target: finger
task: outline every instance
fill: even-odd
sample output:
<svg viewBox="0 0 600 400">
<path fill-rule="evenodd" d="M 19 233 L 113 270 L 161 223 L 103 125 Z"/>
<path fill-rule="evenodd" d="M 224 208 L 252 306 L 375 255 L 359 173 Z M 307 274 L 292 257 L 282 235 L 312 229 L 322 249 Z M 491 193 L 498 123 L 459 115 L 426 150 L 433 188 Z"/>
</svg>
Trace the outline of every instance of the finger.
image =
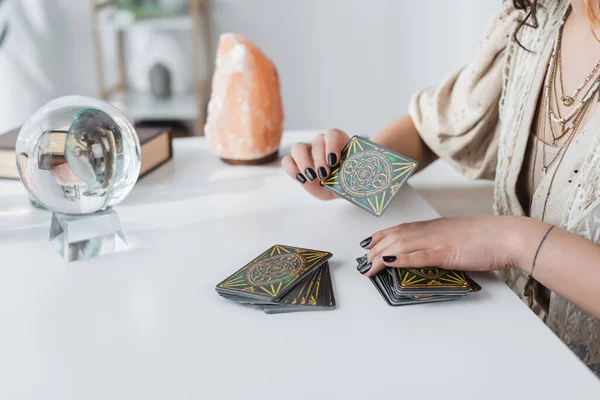
<svg viewBox="0 0 600 400">
<path fill-rule="evenodd" d="M 304 143 L 297 143 L 292 146 L 291 153 L 292 157 L 299 169 L 310 182 L 314 181 L 317 176 L 315 171 L 311 153 L 311 145 Z"/>
<path fill-rule="evenodd" d="M 429 235 L 416 236 L 400 232 L 393 235 L 391 235 L 382 241 L 370 251 L 371 252 L 374 260 L 377 257 L 382 256 L 385 263 L 387 257 L 395 256 L 399 254 L 406 254 L 434 247 L 437 240 Z M 388 240 L 388 238 L 392 238 L 394 240 Z"/>
<path fill-rule="evenodd" d="M 370 268 L 366 271 L 362 273 L 367 277 L 371 277 L 375 275 L 386 267 L 385 263 L 382 261 L 381 257 L 377 257 L 377 258 L 370 263 L 369 262 Z"/>
<path fill-rule="evenodd" d="M 289 176 L 296 179 L 303 184 L 307 183 L 307 178 L 301 171 L 297 163 L 293 157 L 287 156 L 282 159 L 282 167 Z M 337 197 L 334 194 L 328 191 L 323 189 L 320 185 L 316 184 L 307 184 L 303 186 L 310 194 L 317 198 L 321 200 L 331 200 Z M 302 153 L 302 148 L 294 151 L 297 156 Z"/>
<path fill-rule="evenodd" d="M 379 257 L 386 266 L 398 268 L 419 268 L 435 266 L 436 268 L 446 264 L 447 252 L 442 248 L 430 248 L 407 253 L 398 253 L 395 255 L 384 255 L 383 257 Z"/>
<path fill-rule="evenodd" d="M 372 262 L 380 255 L 382 251 L 391 246 L 399 237 L 395 234 L 390 234 L 384 238 L 375 246 L 367 253 L 367 257 L 370 262 Z"/>
<path fill-rule="evenodd" d="M 387 267 L 402 268 L 420 268 L 443 265 L 446 257 L 444 251 L 440 249 L 426 249 L 404 254 L 398 254 L 393 262 L 384 261 L 384 257 L 377 257 L 372 263 L 372 267 L 364 275 L 370 277 Z"/>
<path fill-rule="evenodd" d="M 331 129 L 326 133 L 325 138 L 325 143 L 327 158 L 327 164 L 331 167 L 337 165 L 337 164 L 341 158 L 341 152 L 344 147 L 349 141 L 349 136 L 344 132 L 338 129 Z"/>
<path fill-rule="evenodd" d="M 282 167 L 287 174 L 292 178 L 298 180 L 302 184 L 306 183 L 306 179 L 304 175 L 300 172 L 294 160 L 291 156 L 285 156 L 282 160 Z"/>
<path fill-rule="evenodd" d="M 402 224 L 390 227 L 374 233 L 373 235 L 365 239 L 359 244 L 363 247 L 367 249 L 371 249 L 387 236 L 393 233 L 399 232 L 403 232 L 412 233 L 413 235 L 424 234 L 427 232 L 425 229 L 429 230 L 429 228 L 437 222 L 443 220 L 439 218 L 437 219 L 414 222 Z"/>
<path fill-rule="evenodd" d="M 363 268 L 362 273 L 368 276 L 374 276 L 378 272 L 385 268 L 386 266 L 381 257 L 380 252 L 388 248 L 393 245 L 397 237 L 393 234 L 387 236 L 381 240 L 375 248 L 371 249 L 367 255 L 367 259 L 369 260 L 369 268 Z"/>
<path fill-rule="evenodd" d="M 314 138 L 311 144 L 312 148 L 312 157 L 317 173 L 319 180 L 325 179 L 329 174 L 329 169 L 327 168 L 325 151 L 325 143 L 324 134 L 320 134 Z"/>
<path fill-rule="evenodd" d="M 305 184 L 307 181 L 306 177 L 301 173 L 300 173 L 297 165 L 293 158 L 289 156 L 287 156 L 282 159 L 282 167 L 289 176 L 299 181 L 300 183 Z M 323 200 L 331 200 L 337 197 L 334 194 L 324 189 L 318 185 L 312 185 L 308 184 L 303 186 L 310 194 L 318 199 Z"/>
<path fill-rule="evenodd" d="M 370 236 L 364 239 L 360 242 L 360 246 L 366 249 L 371 249 L 384 238 L 393 232 L 399 230 L 397 225 L 376 232 Z"/>
<path fill-rule="evenodd" d="M 397 260 L 399 255 L 403 255 L 430 248 L 432 242 L 430 236 L 422 236 L 418 237 L 412 236 L 408 236 L 403 233 L 396 233 L 386 237 L 375 246 L 368 254 L 368 258 L 371 263 L 371 268 L 374 274 L 386 267 L 389 263 Z"/>
</svg>

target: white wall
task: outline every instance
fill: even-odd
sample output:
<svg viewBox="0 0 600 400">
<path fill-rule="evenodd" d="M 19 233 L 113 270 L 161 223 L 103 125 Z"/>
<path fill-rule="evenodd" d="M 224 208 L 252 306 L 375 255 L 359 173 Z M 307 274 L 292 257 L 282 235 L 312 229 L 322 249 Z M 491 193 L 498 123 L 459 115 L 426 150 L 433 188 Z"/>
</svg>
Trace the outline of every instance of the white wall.
<svg viewBox="0 0 600 400">
<path fill-rule="evenodd" d="M 281 78 L 287 129 L 318 128 L 341 128 L 352 134 L 371 136 L 393 119 L 406 113 L 410 95 L 423 87 L 435 84 L 471 58 L 487 23 L 502 8 L 500 0 L 229 0 L 213 0 L 211 9 L 213 38 L 215 43 L 220 33 L 232 31 L 243 34 L 260 46 L 277 65 Z M 466 180 L 445 163 L 439 161 L 411 180 L 414 186 L 468 184 Z"/>
<path fill-rule="evenodd" d="M 340 127 L 361 135 L 370 135 L 390 120 L 406 112 L 409 96 L 418 89 L 437 82 L 471 57 L 487 21 L 501 8 L 501 1 L 459 0 L 215 0 L 212 5 L 213 31 L 217 33 L 232 31 L 246 35 L 260 46 L 275 62 L 281 75 L 286 114 L 286 128 Z"/>
<path fill-rule="evenodd" d="M 211 18 L 214 46 L 220 33 L 232 31 L 243 34 L 258 44 L 275 63 L 281 75 L 287 129 L 339 127 L 353 134 L 370 136 L 392 119 L 405 113 L 410 95 L 422 87 L 433 84 L 468 60 L 474 52 L 485 24 L 501 6 L 501 0 L 484 1 L 478 0 L 211 0 Z M 0 132 L 19 124 L 36 108 L 53 97 L 74 93 L 95 96 L 97 92 L 91 36 L 90 0 L 4 0 L 2 12 L 10 12 L 11 31 L 6 44 L 0 51 Z M 440 173 L 447 174 L 445 167 L 429 172 L 433 179 Z"/>
<path fill-rule="evenodd" d="M 8 17 L 10 28 L 5 44 L 0 49 L 0 133 L 22 124 L 33 111 L 51 99 L 62 95 L 73 94 L 96 95 L 96 82 L 91 37 L 90 0 L 4 0 L 0 6 L 0 13 Z"/>
</svg>

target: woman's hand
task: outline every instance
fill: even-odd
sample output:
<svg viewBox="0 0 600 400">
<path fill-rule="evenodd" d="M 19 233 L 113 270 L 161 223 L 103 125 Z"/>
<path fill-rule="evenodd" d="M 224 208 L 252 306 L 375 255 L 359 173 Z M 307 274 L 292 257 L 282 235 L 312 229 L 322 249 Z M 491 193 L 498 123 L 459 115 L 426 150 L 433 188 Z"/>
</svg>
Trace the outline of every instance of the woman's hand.
<svg viewBox="0 0 600 400">
<path fill-rule="evenodd" d="M 368 263 L 360 271 L 367 276 L 372 276 L 387 266 L 394 267 L 418 267 L 437 266 L 448 269 L 474 271 L 503 269 L 508 266 L 521 266 L 524 253 L 528 257 L 535 249 L 528 249 L 529 241 L 524 239 L 534 237 L 538 242 L 546 228 L 551 225 L 529 218 L 513 216 L 479 216 L 481 217 L 444 218 L 414 223 L 401 224 L 375 233 L 360 244 L 368 250 Z"/>
<path fill-rule="evenodd" d="M 349 140 L 349 136 L 345 132 L 335 129 L 331 129 L 325 134 L 321 134 L 315 137 L 311 143 L 297 143 L 292 146 L 291 155 L 283 158 L 282 162 L 282 166 L 289 176 L 300 182 L 310 194 L 319 199 L 324 200 L 331 200 L 337 197 L 322 187 L 319 183 L 319 181 L 329 176 L 332 167 L 338 164 L 341 156 L 341 151 Z"/>
</svg>

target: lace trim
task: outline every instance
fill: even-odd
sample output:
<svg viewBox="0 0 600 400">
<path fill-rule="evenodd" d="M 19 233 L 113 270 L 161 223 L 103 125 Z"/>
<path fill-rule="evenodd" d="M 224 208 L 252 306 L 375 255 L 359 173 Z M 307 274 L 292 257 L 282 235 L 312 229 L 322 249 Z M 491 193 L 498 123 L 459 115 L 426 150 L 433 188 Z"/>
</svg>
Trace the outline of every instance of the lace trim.
<svg viewBox="0 0 600 400">
<path fill-rule="evenodd" d="M 588 214 L 600 204 L 600 142 L 600 127 L 599 116 L 595 115 L 586 128 L 591 133 L 596 134 L 591 150 L 587 153 L 581 168 L 577 182 L 578 184 L 571 193 L 562 219 L 561 226 L 570 231 L 594 241 L 596 243 L 600 243 L 600 224 L 580 224 L 584 219 L 588 219 Z"/>
<path fill-rule="evenodd" d="M 495 200 L 494 209 L 497 214 L 513 214 L 516 209 L 511 203 L 511 197 L 515 197 L 516 177 L 514 182 L 510 181 L 511 164 L 515 161 L 515 153 L 519 129 L 522 125 L 526 105 L 524 101 L 530 93 L 538 63 L 536 59 L 540 53 L 530 53 L 520 48 L 512 39 L 508 44 L 499 114 L 500 134 L 495 189 Z M 596 243 L 600 243 L 600 134 L 597 134 L 591 149 L 586 156 L 577 181 L 582 186 L 577 186 L 571 191 L 561 223 L 562 227 Z M 600 362 L 600 323 L 573 304 L 553 294 L 547 323 L 557 335 L 574 350 L 577 355 L 587 364 L 596 369 Z M 546 0 L 542 7 L 548 12 L 540 13 L 540 25 L 537 29 L 523 28 L 519 36 L 521 42 L 525 47 L 534 51 L 540 51 L 540 43 L 553 33 L 569 3 L 565 0 L 554 1 Z M 600 116 L 595 121 L 596 126 L 589 126 L 595 133 L 600 132 Z"/>
</svg>

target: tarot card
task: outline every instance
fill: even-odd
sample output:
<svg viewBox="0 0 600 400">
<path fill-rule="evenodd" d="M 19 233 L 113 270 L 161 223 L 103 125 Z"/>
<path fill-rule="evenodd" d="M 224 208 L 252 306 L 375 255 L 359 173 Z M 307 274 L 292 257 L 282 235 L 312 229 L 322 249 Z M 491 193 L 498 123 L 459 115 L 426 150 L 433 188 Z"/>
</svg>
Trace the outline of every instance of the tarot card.
<svg viewBox="0 0 600 400">
<path fill-rule="evenodd" d="M 220 296 L 228 300 L 244 304 L 252 303 L 253 302 L 257 300 L 250 299 L 246 297 L 244 297 L 232 295 L 225 293 L 219 293 Z"/>
<path fill-rule="evenodd" d="M 353 136 L 342 151 L 340 162 L 331 172 L 329 177 L 320 182 L 328 190 L 376 216 L 381 216 L 387 208 L 399 190 L 416 169 L 418 162 L 364 138 Z"/>
<path fill-rule="evenodd" d="M 391 299 L 390 298 L 381 285 L 376 279 L 376 277 L 371 277 L 369 278 L 377 290 L 386 302 L 390 305 L 392 305 Z"/>
<path fill-rule="evenodd" d="M 462 295 L 432 296 L 427 296 L 421 297 L 413 296 L 395 295 L 391 288 L 393 284 L 391 277 L 385 269 L 370 279 L 380 294 L 390 306 L 397 306 L 429 303 L 450 301 L 459 299 Z"/>
<path fill-rule="evenodd" d="M 328 263 L 325 263 L 312 277 L 297 285 L 290 292 L 274 303 L 256 305 L 268 314 L 283 313 L 303 311 L 314 311 L 335 308 L 336 304 Z"/>
<path fill-rule="evenodd" d="M 400 295 L 410 295 L 414 296 L 464 294 L 470 291 L 469 283 L 466 279 L 465 274 L 461 271 L 448 270 L 437 267 L 427 267 L 423 268 L 392 268 L 393 288 L 394 293 Z"/>
<path fill-rule="evenodd" d="M 278 302 L 279 302 L 281 298 L 278 298 L 273 301 L 267 300 L 259 300 L 255 298 L 246 296 L 245 294 L 234 294 L 221 292 L 217 292 L 220 296 L 232 301 L 244 304 L 249 306 L 256 307 L 260 307 L 266 305 L 279 306 Z M 294 291 L 303 285 L 304 282 L 308 280 L 313 279 L 314 276 L 321 271 L 323 266 L 328 263 L 326 262 L 308 272 L 300 279 L 297 282 L 284 296 L 293 295 Z"/>
<path fill-rule="evenodd" d="M 240 297 L 251 299 L 261 302 L 272 302 L 288 293 L 293 287 L 306 278 L 307 274 L 314 271 L 333 255 L 328 252 L 281 245 L 276 245 L 270 248 L 216 286 L 216 291 L 223 296 Z"/>
<path fill-rule="evenodd" d="M 481 286 L 476 282 L 469 276 L 466 274 L 465 273 L 465 277 L 469 284 L 470 288 L 470 292 L 477 292 L 481 290 Z"/>
</svg>

